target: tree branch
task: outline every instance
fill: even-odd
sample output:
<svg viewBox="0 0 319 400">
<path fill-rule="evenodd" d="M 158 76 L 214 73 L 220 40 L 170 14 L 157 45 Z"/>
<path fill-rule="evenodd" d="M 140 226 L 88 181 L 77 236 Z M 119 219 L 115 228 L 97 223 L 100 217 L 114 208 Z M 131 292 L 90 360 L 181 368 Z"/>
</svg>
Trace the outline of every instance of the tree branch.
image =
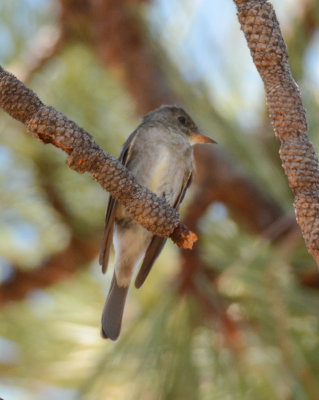
<svg viewBox="0 0 319 400">
<path fill-rule="evenodd" d="M 28 131 L 44 143 L 50 143 L 68 153 L 67 163 L 69 167 L 80 173 L 89 172 L 92 178 L 97 182 L 125 207 L 130 216 L 147 229 L 158 236 L 169 237 L 180 247 L 191 248 L 197 236 L 189 231 L 187 227 L 181 223 L 177 211 L 171 208 L 165 200 L 158 197 L 152 192 L 138 184 L 132 174 L 117 160 L 112 156 L 104 152 L 95 142 L 90 134 L 52 107 L 44 105 L 33 91 L 29 89 L 15 77 L 0 67 L 0 106 L 12 117 L 24 123 Z"/>
<path fill-rule="evenodd" d="M 289 185 L 295 195 L 295 200 L 294 204 L 297 221 L 301 228 L 308 250 L 313 256 L 319 266 L 319 210 L 318 206 L 319 198 L 319 164 L 312 144 L 307 135 L 307 125 L 305 112 L 298 87 L 293 79 L 288 62 L 288 56 L 287 51 L 273 6 L 267 0 L 234 0 L 238 10 L 238 18 L 250 49 L 253 60 L 264 83 L 267 103 L 269 110 L 270 118 L 274 128 L 275 134 L 281 141 L 280 154 L 284 170 L 288 178 Z"/>
<path fill-rule="evenodd" d="M 141 28 L 141 22 L 137 17 L 136 7 L 140 4 L 145 3 L 149 0 L 111 0 L 107 2 L 99 1 L 93 5 L 89 2 L 84 3 L 78 0 L 60 0 L 63 30 L 66 39 L 75 38 L 83 41 L 83 32 L 88 32 L 85 37 L 89 36 L 102 62 L 115 73 L 128 90 L 134 99 L 140 113 L 144 113 L 164 103 L 174 102 L 174 95 L 168 87 L 155 61 Z M 243 174 L 238 174 L 238 167 L 231 164 L 228 158 L 224 156 L 220 149 L 202 146 L 195 146 L 195 153 L 197 168 L 195 179 L 196 187 L 196 198 L 187 209 L 193 213 L 204 213 L 207 207 L 215 201 L 221 201 L 226 203 L 227 207 L 254 232 L 260 233 L 278 220 L 288 220 L 276 202 L 264 195 L 258 187 L 251 181 L 250 177 Z M 226 171 L 227 179 L 220 179 L 221 171 Z M 207 200 L 203 209 L 201 199 Z M 236 196 L 234 196 L 234 181 L 236 185 Z M 214 196 L 215 191 L 219 192 Z"/>
</svg>

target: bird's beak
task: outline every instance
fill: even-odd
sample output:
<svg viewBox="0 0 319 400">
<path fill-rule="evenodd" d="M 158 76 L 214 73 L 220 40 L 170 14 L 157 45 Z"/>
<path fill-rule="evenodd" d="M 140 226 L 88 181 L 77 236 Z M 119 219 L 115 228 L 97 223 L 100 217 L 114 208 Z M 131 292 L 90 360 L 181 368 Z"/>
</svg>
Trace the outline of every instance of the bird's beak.
<svg viewBox="0 0 319 400">
<path fill-rule="evenodd" d="M 190 140 L 191 144 L 202 143 L 212 143 L 217 144 L 217 142 L 209 137 L 202 134 L 200 132 L 192 131 L 190 136 Z"/>
</svg>

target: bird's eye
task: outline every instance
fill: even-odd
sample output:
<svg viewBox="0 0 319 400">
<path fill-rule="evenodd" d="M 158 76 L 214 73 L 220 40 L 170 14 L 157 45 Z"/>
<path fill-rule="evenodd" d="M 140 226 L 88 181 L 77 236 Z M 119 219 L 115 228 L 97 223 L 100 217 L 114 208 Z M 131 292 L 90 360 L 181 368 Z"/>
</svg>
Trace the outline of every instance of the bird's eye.
<svg viewBox="0 0 319 400">
<path fill-rule="evenodd" d="M 178 119 L 179 122 L 184 125 L 186 124 L 186 120 L 184 116 L 179 116 Z"/>
</svg>

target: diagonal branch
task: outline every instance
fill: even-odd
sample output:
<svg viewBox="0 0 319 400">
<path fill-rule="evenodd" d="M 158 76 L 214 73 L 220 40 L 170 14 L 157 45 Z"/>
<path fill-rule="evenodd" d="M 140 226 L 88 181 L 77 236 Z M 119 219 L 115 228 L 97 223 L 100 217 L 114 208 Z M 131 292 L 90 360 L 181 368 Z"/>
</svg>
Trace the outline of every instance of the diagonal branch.
<svg viewBox="0 0 319 400">
<path fill-rule="evenodd" d="M 288 56 L 286 47 L 275 12 L 271 3 L 265 0 L 234 0 L 238 10 L 238 18 L 250 49 L 253 60 L 265 86 L 266 98 L 271 121 L 276 135 L 281 140 L 280 155 L 284 170 L 288 178 L 289 185 L 295 195 L 295 200 L 294 204 L 297 221 L 301 228 L 308 250 L 313 256 L 319 266 L 319 209 L 318 205 L 319 199 L 319 164 L 312 144 L 307 134 L 307 127 L 306 114 L 302 102 L 299 89 L 292 77 L 288 61 Z"/>
<path fill-rule="evenodd" d="M 169 206 L 165 199 L 161 199 L 144 187 L 138 184 L 132 174 L 117 160 L 112 156 L 104 152 L 95 142 L 90 134 L 52 107 L 44 105 L 32 90 L 28 88 L 14 76 L 0 67 L 0 105 L 9 115 L 25 124 L 26 128 L 36 137 L 44 143 L 50 143 L 63 150 L 68 154 L 67 162 L 69 167 L 80 173 L 89 172 L 92 178 L 96 181 L 126 208 L 131 217 L 150 231 L 158 236 L 169 237 L 180 247 L 191 248 L 197 236 L 189 231 L 187 227 L 181 223 L 177 211 Z"/>
</svg>

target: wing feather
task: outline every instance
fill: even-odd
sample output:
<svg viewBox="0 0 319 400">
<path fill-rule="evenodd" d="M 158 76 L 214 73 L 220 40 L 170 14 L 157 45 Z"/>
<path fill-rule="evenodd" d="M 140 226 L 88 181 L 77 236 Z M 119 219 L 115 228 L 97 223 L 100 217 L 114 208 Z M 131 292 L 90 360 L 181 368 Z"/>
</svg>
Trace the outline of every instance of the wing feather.
<svg viewBox="0 0 319 400">
<path fill-rule="evenodd" d="M 102 267 L 102 272 L 105 273 L 107 269 L 110 251 L 113 235 L 114 224 L 117 202 L 110 194 L 106 211 L 105 225 L 100 254 L 99 258 L 99 262 Z M 124 165 L 126 165 L 130 159 L 132 147 L 138 130 L 135 130 L 127 139 L 123 146 L 119 157 L 119 161 Z"/>
<path fill-rule="evenodd" d="M 164 246 L 167 239 L 154 235 L 152 238 L 144 257 L 142 264 L 135 280 L 135 287 L 140 288 L 143 284 L 151 270 L 153 265 L 160 253 Z M 186 192 L 192 181 L 192 173 L 190 173 L 183 186 L 172 208 L 178 209 L 184 198 Z"/>
</svg>

